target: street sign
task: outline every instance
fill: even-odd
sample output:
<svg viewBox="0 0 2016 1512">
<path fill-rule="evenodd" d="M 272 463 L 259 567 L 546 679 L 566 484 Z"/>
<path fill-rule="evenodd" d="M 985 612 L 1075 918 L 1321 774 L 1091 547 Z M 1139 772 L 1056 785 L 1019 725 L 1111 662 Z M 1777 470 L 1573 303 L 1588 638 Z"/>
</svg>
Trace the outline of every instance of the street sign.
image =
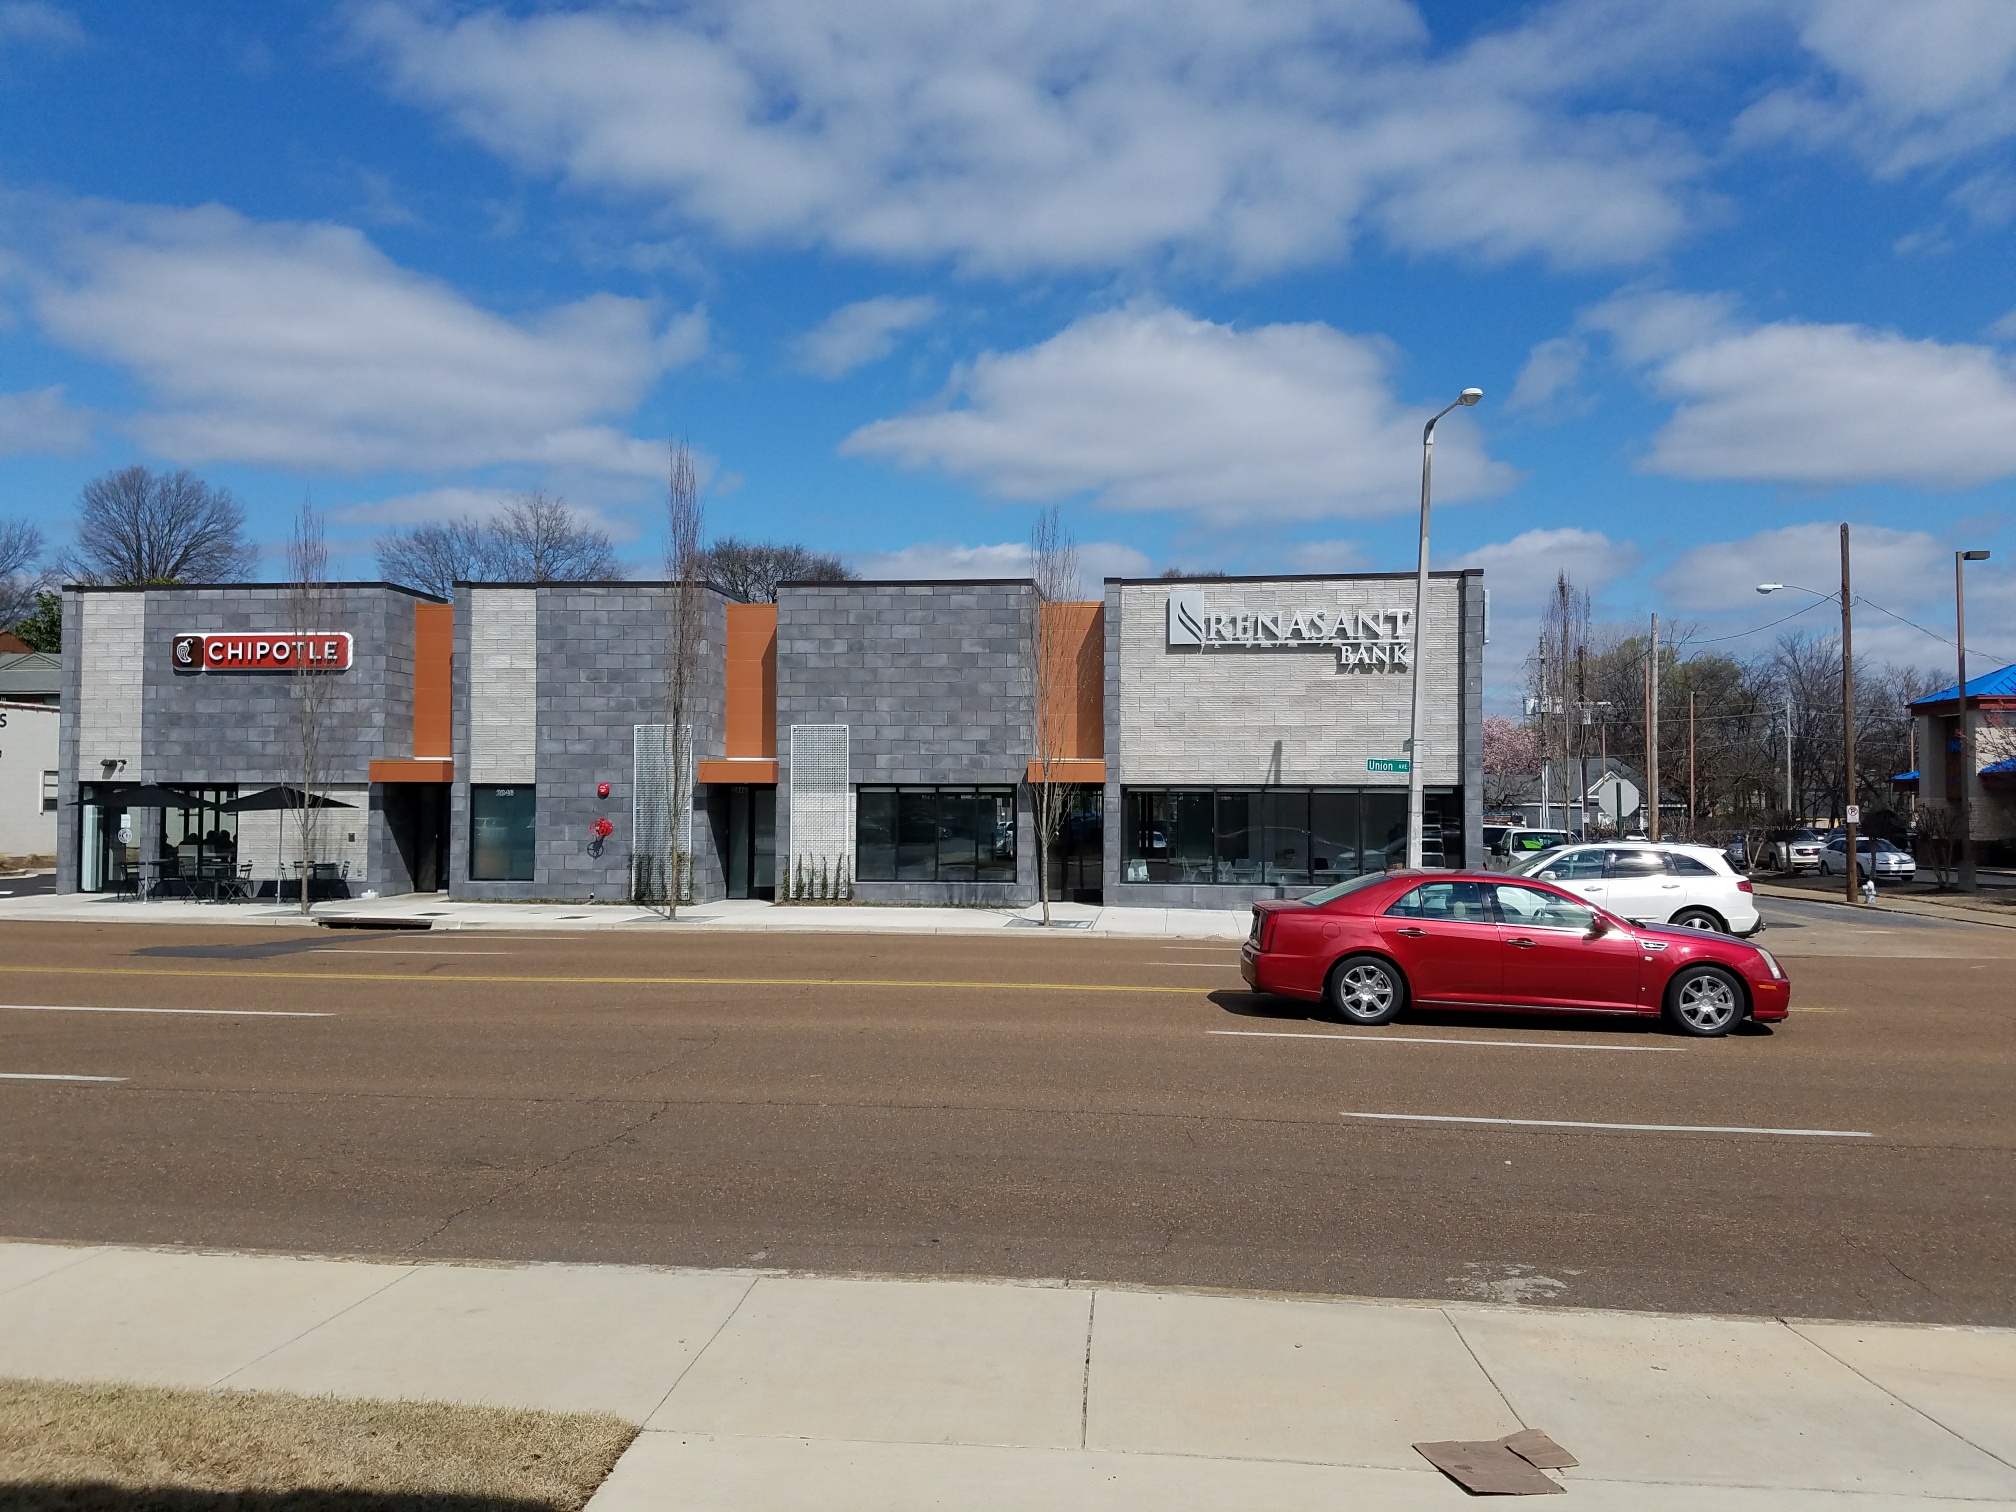
<svg viewBox="0 0 2016 1512">
<path fill-rule="evenodd" d="M 1859 824 L 1861 819 L 1860 806 L 1855 804 L 1846 805 L 1846 817 L 1845 822 L 1849 824 Z"/>
<path fill-rule="evenodd" d="M 1372 758 L 1367 761 L 1367 772 L 1386 773 L 1408 773 L 1412 770 L 1409 760 Z"/>
<path fill-rule="evenodd" d="M 1635 813 L 1640 805 L 1641 794 L 1635 785 L 1611 772 L 1598 780 L 1591 793 L 1599 813 L 1606 819 L 1614 832 L 1619 828 L 1625 816 Z"/>
</svg>

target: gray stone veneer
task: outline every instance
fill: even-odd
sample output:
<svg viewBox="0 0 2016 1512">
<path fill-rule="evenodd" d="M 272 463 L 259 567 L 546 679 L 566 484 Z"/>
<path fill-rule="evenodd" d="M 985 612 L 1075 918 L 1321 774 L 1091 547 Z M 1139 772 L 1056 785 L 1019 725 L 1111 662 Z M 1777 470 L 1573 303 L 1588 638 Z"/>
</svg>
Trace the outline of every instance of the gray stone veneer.
<svg viewBox="0 0 2016 1512">
<path fill-rule="evenodd" d="M 1002 905 L 1032 901 L 1036 890 L 1034 837 L 1024 780 L 1033 741 L 1033 693 L 1028 651 L 1036 599 L 1033 583 L 1022 581 L 792 584 L 779 591 L 777 726 L 779 739 L 778 856 L 789 855 L 788 731 L 793 724 L 846 724 L 850 730 L 851 781 L 855 784 L 1014 786 L 1018 792 L 1016 883 L 863 882 L 855 884 L 855 897 L 873 902 Z"/>
</svg>

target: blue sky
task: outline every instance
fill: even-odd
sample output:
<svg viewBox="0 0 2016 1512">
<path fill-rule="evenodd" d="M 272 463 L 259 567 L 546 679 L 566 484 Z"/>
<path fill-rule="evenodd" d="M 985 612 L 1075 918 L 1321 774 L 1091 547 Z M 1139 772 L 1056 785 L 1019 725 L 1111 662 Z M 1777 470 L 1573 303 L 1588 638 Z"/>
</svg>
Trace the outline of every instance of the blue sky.
<svg viewBox="0 0 2016 1512">
<path fill-rule="evenodd" d="M 60 541 L 79 486 L 128 461 L 192 468 L 241 496 L 262 542 L 277 542 L 304 495 L 325 508 L 343 570 L 368 577 L 376 532 L 548 487 L 609 528 L 639 572 L 656 571 L 665 444 L 684 437 L 704 459 L 713 532 L 801 540 L 875 575 L 1012 574 L 1036 509 L 1062 503 L 1092 578 L 1179 566 L 1252 572 L 1411 567 L 1421 418 L 1471 383 L 1488 397 L 1438 433 L 1436 562 L 1485 566 L 1494 594 L 1494 686 L 1513 681 L 1535 603 L 1563 567 L 1617 623 L 1652 612 L 1729 637 L 1800 606 L 1753 594 L 1760 578 L 1831 588 L 1838 521 L 1857 527 L 1858 588 L 1882 607 L 1950 635 L 1952 549 L 1996 551 L 1970 579 L 1970 645 L 1983 657 L 2016 657 L 2016 6 L 2005 0 L 1576 0 L 1530 5 L 1298 0 L 593 4 L 71 4 L 0 0 L 0 513 L 33 515 Z M 1875 656 L 1945 666 L 1950 647 L 1870 609 L 1857 638 Z"/>
</svg>

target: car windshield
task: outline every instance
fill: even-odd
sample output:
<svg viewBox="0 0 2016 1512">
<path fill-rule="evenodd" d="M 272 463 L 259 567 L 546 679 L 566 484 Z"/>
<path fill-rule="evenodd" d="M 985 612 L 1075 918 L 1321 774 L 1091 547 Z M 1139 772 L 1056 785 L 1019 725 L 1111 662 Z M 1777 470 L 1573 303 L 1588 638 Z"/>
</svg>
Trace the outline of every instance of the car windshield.
<svg viewBox="0 0 2016 1512">
<path fill-rule="evenodd" d="M 1383 872 L 1371 872 L 1333 885 L 1320 891 L 1305 896 L 1300 901 L 1306 905 L 1319 906 L 1334 901 L 1354 892 L 1386 879 L 1387 874 Z"/>
</svg>

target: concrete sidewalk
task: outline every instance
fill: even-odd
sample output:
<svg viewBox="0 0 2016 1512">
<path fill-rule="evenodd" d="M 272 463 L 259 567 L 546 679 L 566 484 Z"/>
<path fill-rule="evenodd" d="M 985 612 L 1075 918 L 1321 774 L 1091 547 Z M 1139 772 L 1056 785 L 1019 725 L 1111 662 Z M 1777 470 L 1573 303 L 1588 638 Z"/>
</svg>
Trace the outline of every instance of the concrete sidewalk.
<svg viewBox="0 0 2016 1512">
<path fill-rule="evenodd" d="M 873 932 L 939 934 L 989 934 L 1002 930 L 1041 933 L 1041 908 L 1006 909 L 825 904 L 781 905 L 758 901 L 720 901 L 681 908 L 676 923 L 655 911 L 630 904 L 550 904 L 454 901 L 439 893 L 315 903 L 311 918 L 426 925 L 433 930 L 565 931 L 615 929 L 637 932 Z M 138 901 L 103 894 L 78 894 L 0 898 L 0 922 L 139 923 L 180 926 L 243 925 L 297 927 L 304 923 L 298 905 L 270 902 L 215 904 L 182 900 Z M 1113 908 L 1053 903 L 1053 929 L 1065 934 L 1150 939 L 1243 939 L 1251 925 L 1250 911 Z"/>
<path fill-rule="evenodd" d="M 1411 1443 L 1544 1428 L 1582 1461 L 1563 1473 L 1571 1507 L 1800 1512 L 2016 1506 L 2016 1331 L 1154 1292 L 1078 1285 L 898 1280 L 619 1267 L 426 1265 L 0 1243 L 0 1374 L 611 1411 L 645 1427 L 591 1505 L 598 1512 L 907 1512 L 911 1509 L 1220 1509 L 1455 1508 L 1470 1499 L 1413 1452 Z"/>
</svg>

